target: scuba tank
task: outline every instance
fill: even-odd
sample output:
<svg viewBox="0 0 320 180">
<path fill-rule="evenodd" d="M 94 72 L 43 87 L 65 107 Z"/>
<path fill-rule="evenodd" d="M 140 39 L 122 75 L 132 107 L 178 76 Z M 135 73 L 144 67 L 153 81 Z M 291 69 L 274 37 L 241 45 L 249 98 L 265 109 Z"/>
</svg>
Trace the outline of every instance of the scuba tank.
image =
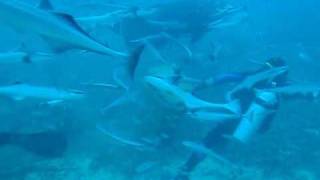
<svg viewBox="0 0 320 180">
<path fill-rule="evenodd" d="M 254 101 L 253 101 L 247 111 L 243 116 L 238 126 L 234 132 L 233 137 L 241 142 L 246 143 L 251 140 L 251 138 L 270 124 L 275 114 L 278 107 L 278 98 L 275 93 L 261 91 L 257 91 L 259 92 L 256 92 L 256 97 Z"/>
</svg>

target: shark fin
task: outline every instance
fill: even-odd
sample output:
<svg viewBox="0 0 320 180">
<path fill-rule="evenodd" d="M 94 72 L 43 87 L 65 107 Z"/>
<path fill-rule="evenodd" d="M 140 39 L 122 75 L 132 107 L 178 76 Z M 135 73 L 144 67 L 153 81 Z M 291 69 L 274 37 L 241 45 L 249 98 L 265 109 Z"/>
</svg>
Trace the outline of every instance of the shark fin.
<svg viewBox="0 0 320 180">
<path fill-rule="evenodd" d="M 144 49 L 144 45 L 140 45 L 142 46 L 138 46 L 131 54 L 129 58 L 125 67 L 125 69 L 121 68 L 118 69 L 114 71 L 113 76 L 114 81 L 121 87 L 127 91 L 128 91 L 130 87 L 133 82 L 135 77 L 135 73 L 138 65 L 139 65 L 140 57 Z"/>
<path fill-rule="evenodd" d="M 113 73 L 113 78 L 116 83 L 121 87 L 126 90 L 125 94 L 121 96 L 114 101 L 110 104 L 103 108 L 102 111 L 103 114 L 109 110 L 115 107 L 120 106 L 127 103 L 127 102 L 131 101 L 131 97 L 132 93 L 130 92 L 131 86 L 134 80 L 134 77 L 136 69 L 139 63 L 140 57 L 144 49 L 144 44 L 138 46 L 131 54 L 127 63 L 127 69 L 123 73 L 128 76 L 129 80 L 128 84 L 124 82 L 123 77 L 120 77 L 121 69 L 118 70 Z"/>
<path fill-rule="evenodd" d="M 77 23 L 73 17 L 73 16 L 70 15 L 65 13 L 57 12 L 52 12 L 53 15 L 60 19 L 65 23 L 74 28 L 78 31 L 91 38 L 93 38 L 85 31 L 84 31 L 82 27 Z"/>
<path fill-rule="evenodd" d="M 141 58 L 141 56 L 145 47 L 145 45 L 143 44 L 141 45 L 140 45 L 134 49 L 132 53 L 131 52 L 130 56 L 128 60 L 127 67 L 127 72 L 129 76 L 130 79 L 133 80 L 134 80 L 135 73 L 138 65 L 139 65 L 139 62 Z"/>
<path fill-rule="evenodd" d="M 40 9 L 47 10 L 53 10 L 54 9 L 51 2 L 49 1 L 51 0 L 41 0 L 38 6 Z"/>
</svg>

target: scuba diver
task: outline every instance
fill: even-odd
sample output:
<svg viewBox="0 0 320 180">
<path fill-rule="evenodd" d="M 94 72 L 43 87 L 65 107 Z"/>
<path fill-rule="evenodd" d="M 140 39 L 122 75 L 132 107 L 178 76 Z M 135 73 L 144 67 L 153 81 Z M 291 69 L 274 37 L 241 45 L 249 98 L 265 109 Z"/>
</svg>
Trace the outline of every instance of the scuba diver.
<svg viewBox="0 0 320 180">
<path fill-rule="evenodd" d="M 201 142 L 203 146 L 211 150 L 218 155 L 224 157 L 226 148 L 231 140 L 235 140 L 246 143 L 251 139 L 254 134 L 266 132 L 269 128 L 279 106 L 279 98 L 276 93 L 255 90 L 258 89 L 264 89 L 282 86 L 284 86 L 288 83 L 287 78 L 287 66 L 284 60 L 280 58 L 271 58 L 265 62 L 265 63 L 259 70 L 228 74 L 204 81 L 195 90 L 200 90 L 214 85 L 232 82 L 237 83 L 237 85 L 234 90 L 229 92 L 228 97 L 229 100 L 234 100 L 238 99 L 240 103 L 239 103 L 243 116 L 237 120 L 227 121 L 218 124 L 211 129 Z M 177 180 L 185 180 L 189 179 L 188 174 L 192 172 L 200 162 L 206 158 L 207 154 L 197 151 L 193 151 L 191 155 L 182 166 L 178 174 L 174 179 Z M 250 83 L 246 82 L 248 79 Z"/>
<path fill-rule="evenodd" d="M 276 58 L 271 58 L 264 63 L 262 65 L 259 69 L 241 72 L 237 72 L 225 73 L 218 75 L 212 78 L 207 79 L 202 82 L 196 87 L 194 88 L 194 92 L 211 87 L 216 85 L 220 85 L 228 83 L 239 83 L 242 81 L 247 77 L 264 71 L 268 70 L 274 67 L 282 67 L 286 66 L 286 62 L 283 59 L 275 57 Z M 275 82 L 282 83 L 282 85 L 284 85 L 283 83 L 287 83 L 285 79 L 286 79 L 286 74 L 282 74 L 284 75 L 279 76 Z"/>
</svg>

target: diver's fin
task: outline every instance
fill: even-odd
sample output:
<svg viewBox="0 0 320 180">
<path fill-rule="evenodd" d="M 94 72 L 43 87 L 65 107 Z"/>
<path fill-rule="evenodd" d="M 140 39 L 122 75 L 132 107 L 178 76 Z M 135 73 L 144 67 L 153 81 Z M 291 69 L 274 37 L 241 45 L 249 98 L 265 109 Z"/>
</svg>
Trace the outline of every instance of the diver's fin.
<svg viewBox="0 0 320 180">
<path fill-rule="evenodd" d="M 45 10 L 53 10 L 53 7 L 51 2 L 49 1 L 51 0 L 41 0 L 38 6 L 38 8 Z"/>
</svg>

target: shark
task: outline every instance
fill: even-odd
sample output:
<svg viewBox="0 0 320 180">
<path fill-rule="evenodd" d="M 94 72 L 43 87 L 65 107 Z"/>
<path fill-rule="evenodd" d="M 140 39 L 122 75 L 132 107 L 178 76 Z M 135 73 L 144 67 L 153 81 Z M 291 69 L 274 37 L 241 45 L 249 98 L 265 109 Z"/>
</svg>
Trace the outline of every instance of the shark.
<svg viewBox="0 0 320 180">
<path fill-rule="evenodd" d="M 237 101 L 233 101 L 229 103 L 222 104 L 218 104 L 206 101 L 196 97 L 190 93 L 169 82 L 164 79 L 154 76 L 144 76 L 144 80 L 146 87 L 150 89 L 155 97 L 171 107 L 175 107 L 176 109 L 181 110 L 189 114 L 193 114 L 201 112 L 214 113 L 220 113 L 220 115 L 238 115 L 240 111 L 240 107 Z"/>
<path fill-rule="evenodd" d="M 229 98 L 235 93 L 244 90 L 248 90 L 253 88 L 258 84 L 262 82 L 268 82 L 273 83 L 274 79 L 288 72 L 288 67 L 286 66 L 282 66 L 284 67 L 278 67 L 267 70 L 247 77 L 232 90 L 227 94 L 228 98 Z"/>
<path fill-rule="evenodd" d="M 47 104 L 54 104 L 70 100 L 79 100 L 84 98 L 85 96 L 84 92 L 79 91 L 75 90 L 65 90 L 47 86 L 37 86 L 29 84 L 16 82 L 18 83 L 6 86 L 1 86 L 0 89 L 0 95 L 6 97 L 10 98 L 17 101 L 21 101 L 27 99 L 34 99 L 43 100 L 47 102 L 49 103 Z"/>
<path fill-rule="evenodd" d="M 6 2 L 0 2 L 0 22 L 6 25 L 11 27 L 16 30 L 21 31 L 25 31 L 33 33 L 38 35 L 47 41 L 52 48 L 56 52 L 62 52 L 66 50 L 73 49 L 79 49 L 106 55 L 117 57 L 129 58 L 130 54 L 114 50 L 99 42 L 92 37 L 86 32 L 82 29 L 71 15 L 59 12 L 54 11 L 50 1 L 46 0 L 42 0 L 38 8 L 36 7 L 29 6 L 26 4 L 14 1 L 14 3 Z"/>
<path fill-rule="evenodd" d="M 39 53 L 41 52 L 31 54 L 27 52 L 21 51 L 15 51 L 13 52 L 6 52 L 0 53 L 0 64 L 8 64 L 25 63 L 29 64 L 27 63 L 41 62 L 48 61 L 53 59 L 53 54 L 43 53 Z"/>
</svg>

